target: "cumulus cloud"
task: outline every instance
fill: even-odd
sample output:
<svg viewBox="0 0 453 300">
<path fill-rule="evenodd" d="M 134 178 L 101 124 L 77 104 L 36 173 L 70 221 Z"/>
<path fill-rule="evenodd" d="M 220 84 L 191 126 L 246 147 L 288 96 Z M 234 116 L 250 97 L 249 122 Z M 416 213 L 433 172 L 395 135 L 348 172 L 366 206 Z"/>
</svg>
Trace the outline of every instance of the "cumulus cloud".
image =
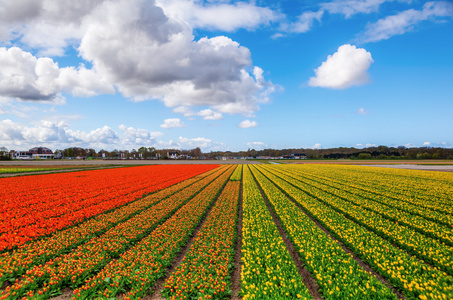
<svg viewBox="0 0 453 300">
<path fill-rule="evenodd" d="M 87 70 L 84 66 L 80 66 L 78 70 L 73 67 L 59 68 L 58 64 L 48 57 L 37 58 L 30 53 L 22 50 L 17 47 L 12 47 L 8 49 L 4 47 L 0 47 L 0 89 L 0 95 L 22 100 L 37 101 L 62 102 L 61 92 L 64 90 L 77 96 L 92 96 L 98 93 L 114 93 L 113 87 L 97 75 L 94 70 Z"/>
<path fill-rule="evenodd" d="M 117 149 L 131 149 L 143 146 L 151 147 L 183 149 L 192 149 L 199 146 L 203 151 L 209 151 L 224 150 L 228 148 L 224 143 L 219 142 L 203 137 L 192 138 L 180 137 L 176 140 L 161 140 L 163 133 L 124 125 L 120 125 L 116 131 L 108 126 L 105 126 L 88 131 L 73 130 L 64 122 L 39 121 L 31 125 L 26 125 L 7 119 L 0 121 L 0 138 L 2 145 L 9 149 L 20 150 L 25 150 L 40 145 L 44 145 L 54 150 L 70 147 L 94 148 L 98 151 L 102 149 L 110 150 Z"/>
<path fill-rule="evenodd" d="M 429 142 L 425 142 L 424 141 L 423 146 L 429 146 L 432 144 Z"/>
<path fill-rule="evenodd" d="M 178 143 L 178 148 L 182 149 L 197 148 L 195 147 L 206 148 L 212 145 L 212 140 L 204 137 L 192 138 L 193 139 L 182 137 L 180 136 L 178 140 L 179 144 Z"/>
<path fill-rule="evenodd" d="M 83 0 L 76 1 L 64 0 L 60 1 L 46 0 L 3 0 L 0 11 L 0 41 L 6 41 L 17 39 L 22 43 L 32 48 L 39 50 L 40 55 L 61 56 L 65 54 L 65 48 L 69 45 L 77 43 L 83 35 L 84 31 L 82 22 L 85 16 L 89 14 L 94 8 L 99 5 L 99 1 Z"/>
<path fill-rule="evenodd" d="M 250 51 L 229 38 L 222 36 L 193 40 L 192 29 L 188 24 L 178 19 L 167 16 L 162 9 L 149 1 L 135 0 L 135 6 L 128 1 L 105 2 L 88 17 L 88 28 L 81 42 L 80 51 L 83 58 L 93 63 L 99 73 L 113 83 L 123 95 L 138 101 L 149 99 L 160 99 L 169 107 L 201 105 L 211 107 L 221 113 L 251 113 L 258 109 L 258 104 L 267 101 L 267 94 L 273 91 L 273 85 L 262 78 L 256 68 L 251 74 L 245 69 L 251 66 Z"/>
<path fill-rule="evenodd" d="M 164 123 L 159 126 L 166 129 L 168 129 L 182 127 L 183 127 L 187 126 L 178 118 L 171 118 L 164 120 Z"/>
<path fill-rule="evenodd" d="M 369 77 L 367 71 L 373 61 L 371 54 L 362 48 L 357 48 L 354 45 L 346 44 L 339 47 L 337 51 L 333 55 L 329 55 L 326 61 L 321 64 L 315 71 L 316 76 L 310 78 L 309 85 L 315 87 L 321 87 L 337 89 L 344 89 L 353 86 L 362 85 L 369 82 Z"/>
<path fill-rule="evenodd" d="M 238 125 L 239 128 L 252 128 L 257 126 L 259 124 L 255 121 L 245 120 L 241 122 Z"/>
<path fill-rule="evenodd" d="M 135 128 L 122 124 L 118 127 L 121 133 L 121 143 L 124 148 L 134 147 L 136 145 L 145 145 L 152 144 L 152 145 L 156 143 L 156 138 L 162 136 L 164 133 L 157 131 L 150 131 L 146 129 Z"/>
<path fill-rule="evenodd" d="M 253 3 L 240 2 L 234 3 L 219 3 L 215 2 L 208 5 L 194 0 L 156 0 L 157 4 L 164 9 L 165 13 L 171 17 L 181 19 L 189 23 L 196 28 L 210 29 L 226 31 L 234 31 L 243 28 L 252 30 L 261 25 L 268 25 L 272 22 L 277 21 L 283 17 L 282 14 L 265 7 L 261 7 L 257 6 Z"/>
<path fill-rule="evenodd" d="M 223 118 L 222 114 L 214 111 L 210 109 L 205 109 L 198 112 L 197 115 L 201 116 L 205 119 L 208 120 L 219 120 L 223 119 Z"/>
<path fill-rule="evenodd" d="M 422 10 L 410 9 L 399 13 L 395 15 L 389 16 L 374 23 L 368 25 L 365 31 L 361 36 L 360 40 L 364 42 L 375 42 L 388 39 L 396 35 L 400 35 L 413 30 L 418 23 L 429 20 L 432 21 L 438 20 L 442 18 L 453 18 L 453 2 L 437 1 L 435 2 L 428 2 L 424 5 Z"/>
<path fill-rule="evenodd" d="M 222 114 L 211 109 L 204 109 L 198 112 L 195 112 L 189 108 L 185 106 L 180 106 L 173 109 L 173 112 L 180 113 L 184 115 L 185 117 L 189 117 L 191 120 L 195 116 L 200 116 L 204 118 L 202 119 L 209 120 L 220 120 L 224 119 Z"/>
<path fill-rule="evenodd" d="M 367 143 L 365 146 L 368 148 L 369 147 L 376 147 L 376 144 Z"/>
<path fill-rule="evenodd" d="M 322 147 L 320 143 L 316 143 L 315 146 L 314 144 L 312 148 L 315 149 L 321 149 L 321 147 Z"/>
<path fill-rule="evenodd" d="M 62 91 L 78 96 L 90 96 L 100 93 L 114 93 L 118 91 L 124 96 L 137 101 L 159 98 L 167 107 L 192 106 L 204 106 L 216 112 L 201 116 L 208 119 L 219 119 L 221 113 L 252 115 L 276 88 L 271 82 L 264 80 L 262 69 L 253 66 L 249 49 L 225 36 L 205 37 L 195 40 L 193 34 L 193 26 L 224 28 L 229 21 L 231 29 L 244 28 L 253 28 L 276 18 L 276 14 L 269 9 L 245 3 L 227 4 L 201 4 L 197 1 L 182 0 L 158 3 L 146 0 L 80 1 L 63 1 L 39 0 L 34 3 L 25 0 L 17 1 L 4 0 L 8 3 L 0 11 L 0 39 L 4 42 L 16 40 L 30 48 L 39 50 L 40 55 L 61 55 L 69 45 L 76 48 L 81 58 L 94 66 L 89 70 L 84 65 L 59 69 L 52 59 L 44 57 L 37 58 L 13 48 L 2 50 L 7 57 L 0 64 L 9 67 L 9 77 L 3 77 L 0 89 L 0 96 L 29 100 L 42 100 L 57 99 Z M 177 3 L 194 8 L 198 13 L 187 12 L 188 16 L 177 7 Z M 20 11 L 20 6 L 29 4 L 35 9 Z M 229 12 L 225 15 L 218 12 Z M 20 75 L 13 78 L 12 74 Z"/>
</svg>

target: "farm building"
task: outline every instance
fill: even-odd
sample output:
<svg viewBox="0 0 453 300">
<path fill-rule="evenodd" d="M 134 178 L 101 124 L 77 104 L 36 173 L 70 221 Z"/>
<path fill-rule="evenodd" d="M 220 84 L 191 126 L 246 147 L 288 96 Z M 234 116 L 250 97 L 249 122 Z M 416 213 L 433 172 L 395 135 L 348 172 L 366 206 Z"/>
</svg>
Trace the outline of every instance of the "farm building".
<svg viewBox="0 0 453 300">
<path fill-rule="evenodd" d="M 16 151 L 13 156 L 14 159 L 53 159 L 55 156 L 52 151 L 51 149 L 44 147 L 35 147 L 26 151 Z"/>
<path fill-rule="evenodd" d="M 179 159 L 180 157 L 180 153 L 175 151 L 170 151 L 172 152 L 167 152 L 167 157 L 170 159 Z"/>
</svg>

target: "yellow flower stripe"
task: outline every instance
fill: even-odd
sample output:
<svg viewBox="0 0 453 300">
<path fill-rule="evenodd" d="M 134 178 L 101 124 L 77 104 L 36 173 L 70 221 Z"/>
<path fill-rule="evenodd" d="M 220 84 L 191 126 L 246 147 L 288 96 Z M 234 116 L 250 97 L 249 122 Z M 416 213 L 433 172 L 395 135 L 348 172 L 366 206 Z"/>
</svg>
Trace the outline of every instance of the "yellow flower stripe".
<svg viewBox="0 0 453 300">
<path fill-rule="evenodd" d="M 387 287 L 378 280 L 374 276 L 367 272 L 353 259 L 352 255 L 348 254 L 333 240 L 312 221 L 273 184 L 259 172 L 267 173 L 263 167 L 257 166 L 252 167 L 255 176 L 275 210 L 289 236 L 299 253 L 307 268 L 315 277 L 324 299 L 397 299 L 395 294 Z"/>
<path fill-rule="evenodd" d="M 370 199 L 379 203 L 394 207 L 409 213 L 421 216 L 432 221 L 449 226 L 452 221 L 452 216 L 443 212 L 436 210 L 437 206 L 433 209 L 421 209 L 419 204 L 409 202 L 400 195 L 400 196 L 386 192 L 387 189 L 395 189 L 390 181 L 384 190 L 374 190 L 366 186 L 359 186 L 360 182 L 358 179 L 353 182 L 348 182 L 340 177 L 336 171 L 335 176 L 329 175 L 321 176 L 319 173 L 305 172 L 305 168 L 292 168 L 288 168 L 286 169 L 294 175 L 299 175 L 304 178 L 314 180 L 330 186 L 338 188 L 345 191 L 351 192 L 361 197 Z M 368 175 L 363 176 L 361 181 L 364 182 L 366 177 L 371 177 L 369 173 Z M 394 181 L 398 180 L 396 177 Z"/>
<path fill-rule="evenodd" d="M 445 172 L 422 172 L 429 173 L 430 179 L 426 178 L 416 178 L 421 171 L 413 170 L 403 170 L 355 166 L 333 165 L 316 166 L 302 165 L 296 169 L 302 171 L 310 176 L 318 177 L 323 175 L 324 179 L 332 180 L 332 172 L 336 172 L 334 178 L 340 183 L 347 185 L 351 185 L 365 190 L 378 193 L 386 197 L 394 198 L 394 199 L 444 213 L 453 214 L 453 174 Z"/>
<path fill-rule="evenodd" d="M 238 164 L 235 170 L 230 178 L 230 181 L 240 181 L 242 177 L 242 170 L 243 166 L 241 163 L 239 166 Z"/>
<path fill-rule="evenodd" d="M 453 228 L 427 219 L 425 218 L 402 211 L 394 207 L 380 203 L 369 198 L 359 197 L 355 197 L 353 198 L 349 198 L 350 201 L 367 209 L 377 213 L 389 219 L 406 225 L 426 235 L 436 238 L 453 247 Z M 350 194 L 347 190 L 347 187 L 337 186 L 337 189 L 329 189 L 337 195 L 344 198 L 348 198 Z M 299 174 L 298 178 L 311 186 L 321 187 L 326 185 L 313 180 L 305 178 L 301 178 Z M 292 173 L 289 169 L 287 172 Z M 294 177 L 295 175 L 290 175 Z"/>
<path fill-rule="evenodd" d="M 305 192 L 314 196 L 319 200 L 352 219 L 380 236 L 384 237 L 408 252 L 417 256 L 426 262 L 432 264 L 445 271 L 449 274 L 453 276 L 453 248 L 435 239 L 428 237 L 409 228 L 401 225 L 401 222 L 396 221 L 391 221 L 372 211 L 367 210 L 362 207 L 355 204 L 365 201 L 361 197 L 336 189 L 323 186 L 316 182 L 303 179 L 297 179 L 290 173 L 281 172 L 281 173 L 271 171 L 273 174 L 288 177 L 295 180 L 291 182 Z"/>
<path fill-rule="evenodd" d="M 344 243 L 375 270 L 397 287 L 405 294 L 407 298 L 413 299 L 421 297 L 426 297 L 430 299 L 453 299 L 453 278 L 449 276 L 445 273 L 429 267 L 399 248 L 392 246 L 392 244 L 338 213 L 332 209 L 324 205 L 314 198 L 313 198 L 287 182 L 295 181 L 288 177 L 283 180 L 271 174 L 266 174 L 270 179 L 287 193 L 317 220 L 321 223 L 340 240 Z"/>
<path fill-rule="evenodd" d="M 294 299 L 298 298 L 311 299 L 310 295 L 297 271 L 288 251 L 268 210 L 248 166 L 244 166 L 243 171 L 243 215 L 241 261 L 242 262 L 241 273 L 241 293 L 244 300 L 253 299 Z"/>
</svg>

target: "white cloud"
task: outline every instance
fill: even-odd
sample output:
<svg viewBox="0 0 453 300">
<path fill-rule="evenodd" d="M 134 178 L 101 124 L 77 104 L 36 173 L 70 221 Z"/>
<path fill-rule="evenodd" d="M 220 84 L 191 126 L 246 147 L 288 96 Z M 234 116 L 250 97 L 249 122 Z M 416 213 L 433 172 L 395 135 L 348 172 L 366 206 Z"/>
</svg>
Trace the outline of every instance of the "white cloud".
<svg viewBox="0 0 453 300">
<path fill-rule="evenodd" d="M 182 127 L 183 127 L 187 126 L 178 118 L 171 118 L 164 120 L 164 123 L 159 126 L 166 129 L 168 129 Z"/>
<path fill-rule="evenodd" d="M 30 53 L 15 47 L 8 48 L 0 47 L 0 89 L 0 95 L 22 100 L 54 102 L 60 102 L 64 101 L 60 93 L 64 90 L 77 96 L 91 96 L 95 95 L 99 92 L 106 93 L 114 93 L 113 87 L 97 75 L 94 70 L 88 70 L 82 66 L 77 70 L 73 67 L 69 67 L 60 69 L 57 64 L 52 59 L 45 57 L 41 58 L 37 58 Z"/>
<path fill-rule="evenodd" d="M 261 142 L 248 142 L 247 145 L 249 148 L 258 149 L 264 149 L 267 145 L 265 143 Z"/>
<path fill-rule="evenodd" d="M 376 147 L 376 144 L 374 144 L 368 143 L 364 146 L 368 148 L 369 147 Z"/>
<path fill-rule="evenodd" d="M 432 144 L 429 142 L 425 142 L 424 141 L 423 146 L 429 146 Z"/>
<path fill-rule="evenodd" d="M 321 144 L 317 143 L 315 145 L 314 144 L 312 148 L 315 149 L 321 149 Z"/>
<path fill-rule="evenodd" d="M 361 115 L 365 115 L 369 114 L 369 111 L 365 109 L 362 107 L 363 108 L 359 108 L 357 111 L 357 113 Z"/>
<path fill-rule="evenodd" d="M 179 142 L 178 148 L 182 149 L 197 148 L 195 147 L 206 148 L 212 145 L 212 140 L 207 138 L 200 137 L 196 138 L 191 138 L 193 139 L 183 137 L 179 137 L 178 143 Z"/>
<path fill-rule="evenodd" d="M 344 89 L 353 86 L 362 85 L 369 82 L 369 77 L 367 71 L 373 61 L 371 54 L 364 49 L 348 44 L 346 44 L 339 47 L 337 51 L 333 55 L 329 55 L 326 61 L 321 64 L 315 71 L 316 76 L 310 78 L 309 85 L 315 87 L 323 87 L 337 89 Z"/>
<path fill-rule="evenodd" d="M 204 109 L 197 113 L 197 115 L 202 116 L 204 119 L 209 120 L 222 120 L 223 118 L 222 114 L 214 111 L 210 109 Z"/>
<path fill-rule="evenodd" d="M 252 3 L 240 2 L 230 4 L 226 3 L 201 4 L 200 1 L 192 0 L 157 0 L 157 4 L 161 7 L 168 16 L 184 20 L 190 24 L 195 28 L 209 29 L 227 31 L 234 31 L 243 28 L 252 30 L 261 25 L 268 25 L 272 22 L 277 21 L 282 18 L 282 14 L 265 7 L 261 7 L 257 6 Z"/>
<path fill-rule="evenodd" d="M 361 143 L 355 145 L 357 146 L 355 147 L 359 147 L 359 148 L 363 147 L 363 144 L 359 144 Z"/>
<path fill-rule="evenodd" d="M 413 148 L 417 146 L 413 143 L 408 143 L 404 145 L 406 148 Z"/>
<path fill-rule="evenodd" d="M 321 8 L 331 13 L 342 14 L 347 18 L 351 17 L 353 15 L 360 13 L 365 13 L 367 14 L 373 12 L 377 12 L 380 5 L 388 0 L 337 0 L 332 2 L 324 3 L 320 4 Z"/>
<path fill-rule="evenodd" d="M 290 23 L 282 23 L 280 27 L 280 31 L 287 33 L 305 33 L 311 29 L 315 20 L 320 22 L 324 12 L 323 10 L 320 10 L 316 12 L 311 11 L 307 11 L 301 14 L 298 18 L 296 22 Z M 281 33 L 276 33 L 271 37 L 276 38 L 282 37 L 285 35 Z"/>
<path fill-rule="evenodd" d="M 255 121 L 245 120 L 241 122 L 238 125 L 239 128 L 252 128 L 257 126 L 259 124 Z"/>
<path fill-rule="evenodd" d="M 75 1 L 65 0 L 58 1 L 48 0 L 3 0 L 0 11 L 0 41 L 6 41 L 17 39 L 22 43 L 32 48 L 40 50 L 40 55 L 60 56 L 63 55 L 67 46 L 73 44 L 83 36 L 84 30 L 82 22 L 85 16 L 91 12 L 93 8 L 99 5 L 100 1 L 82 0 Z"/>
<path fill-rule="evenodd" d="M 221 113 L 252 113 L 258 109 L 258 104 L 266 102 L 268 94 L 273 92 L 274 86 L 266 81 L 255 71 L 251 74 L 245 69 L 251 66 L 250 51 L 236 42 L 224 36 L 209 38 L 202 38 L 197 41 L 193 40 L 192 29 L 188 24 L 178 19 L 167 16 L 162 9 L 149 1 L 135 0 L 135 5 L 131 5 L 129 1 L 106 2 L 87 18 L 87 30 L 81 41 L 80 51 L 83 58 L 93 63 L 98 73 L 113 83 L 124 96 L 131 97 L 136 101 L 151 99 L 161 99 L 167 107 L 190 106 L 207 106 Z"/>
<path fill-rule="evenodd" d="M 434 21 L 444 17 L 453 17 L 453 3 L 441 1 L 434 2 L 428 2 L 424 5 L 422 10 L 410 9 L 399 13 L 395 15 L 389 16 L 374 23 L 367 25 L 366 31 L 361 36 L 360 40 L 364 42 L 375 42 L 388 39 L 396 35 L 401 35 L 409 31 L 414 30 L 416 25 L 421 22 L 427 20 Z"/>
<path fill-rule="evenodd" d="M 89 131 L 72 130 L 65 122 L 58 122 L 40 121 L 30 126 L 7 119 L 0 121 L 0 140 L 5 148 L 17 150 L 26 150 L 39 145 L 43 145 L 52 149 L 62 149 L 70 147 L 94 148 L 98 151 L 102 149 L 111 150 L 115 149 L 126 150 L 137 149 L 142 146 L 161 148 L 190 149 L 200 147 L 204 151 L 209 151 L 224 150 L 228 148 L 224 143 L 214 141 L 208 138 L 203 137 L 191 138 L 180 137 L 176 140 L 164 140 L 160 139 L 163 133 L 140 128 L 136 128 L 124 125 L 120 125 L 117 132 L 108 126 L 105 126 Z"/>
<path fill-rule="evenodd" d="M 152 145 L 156 143 L 156 138 L 162 136 L 164 133 L 157 131 L 150 131 L 146 129 L 135 128 L 133 127 L 128 127 L 122 124 L 118 127 L 121 132 L 121 143 L 124 148 L 132 148 L 138 145 L 147 145 L 151 144 Z"/>
<path fill-rule="evenodd" d="M 8 76 L 1 76 L 0 96 L 29 100 L 50 101 L 61 97 L 60 92 L 66 92 L 78 96 L 90 96 L 100 93 L 114 93 L 118 90 L 123 96 L 139 101 L 150 99 L 160 99 L 167 107 L 192 106 L 204 106 L 216 112 L 204 118 L 219 119 L 222 113 L 251 115 L 258 109 L 260 104 L 268 102 L 268 96 L 276 89 L 272 83 L 264 80 L 262 70 L 253 66 L 249 49 L 225 36 L 219 36 L 194 40 L 193 26 L 197 26 L 230 29 L 247 28 L 251 29 L 271 21 L 278 17 L 272 10 L 241 2 L 233 4 L 201 4 L 197 1 L 162 2 L 160 8 L 154 1 L 136 0 L 88 1 L 51 0 L 15 1 L 5 0 L 0 13 L 0 40 L 6 44 L 14 39 L 27 47 L 39 51 L 39 55 L 63 55 L 68 46 L 76 48 L 81 58 L 93 65 L 92 70 L 82 66 L 59 69 L 53 60 L 45 57 L 37 58 L 29 53 L 11 48 L 19 56 L 13 57 L 10 50 L 2 49 L 9 56 L 0 65 L 9 67 Z M 194 8 L 194 12 L 181 10 L 183 5 Z M 11 74 L 20 75 L 13 78 Z"/>
</svg>

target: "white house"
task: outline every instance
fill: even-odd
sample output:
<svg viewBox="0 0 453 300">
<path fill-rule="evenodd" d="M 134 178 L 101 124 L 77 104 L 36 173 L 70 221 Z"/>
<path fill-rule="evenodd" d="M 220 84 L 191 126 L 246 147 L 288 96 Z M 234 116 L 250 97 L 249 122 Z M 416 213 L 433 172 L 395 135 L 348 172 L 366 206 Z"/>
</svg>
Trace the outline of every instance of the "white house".
<svg viewBox="0 0 453 300">
<path fill-rule="evenodd" d="M 53 159 L 55 156 L 52 151 L 48 148 L 44 147 L 35 147 L 27 151 L 16 151 L 13 156 L 14 159 Z"/>
</svg>

